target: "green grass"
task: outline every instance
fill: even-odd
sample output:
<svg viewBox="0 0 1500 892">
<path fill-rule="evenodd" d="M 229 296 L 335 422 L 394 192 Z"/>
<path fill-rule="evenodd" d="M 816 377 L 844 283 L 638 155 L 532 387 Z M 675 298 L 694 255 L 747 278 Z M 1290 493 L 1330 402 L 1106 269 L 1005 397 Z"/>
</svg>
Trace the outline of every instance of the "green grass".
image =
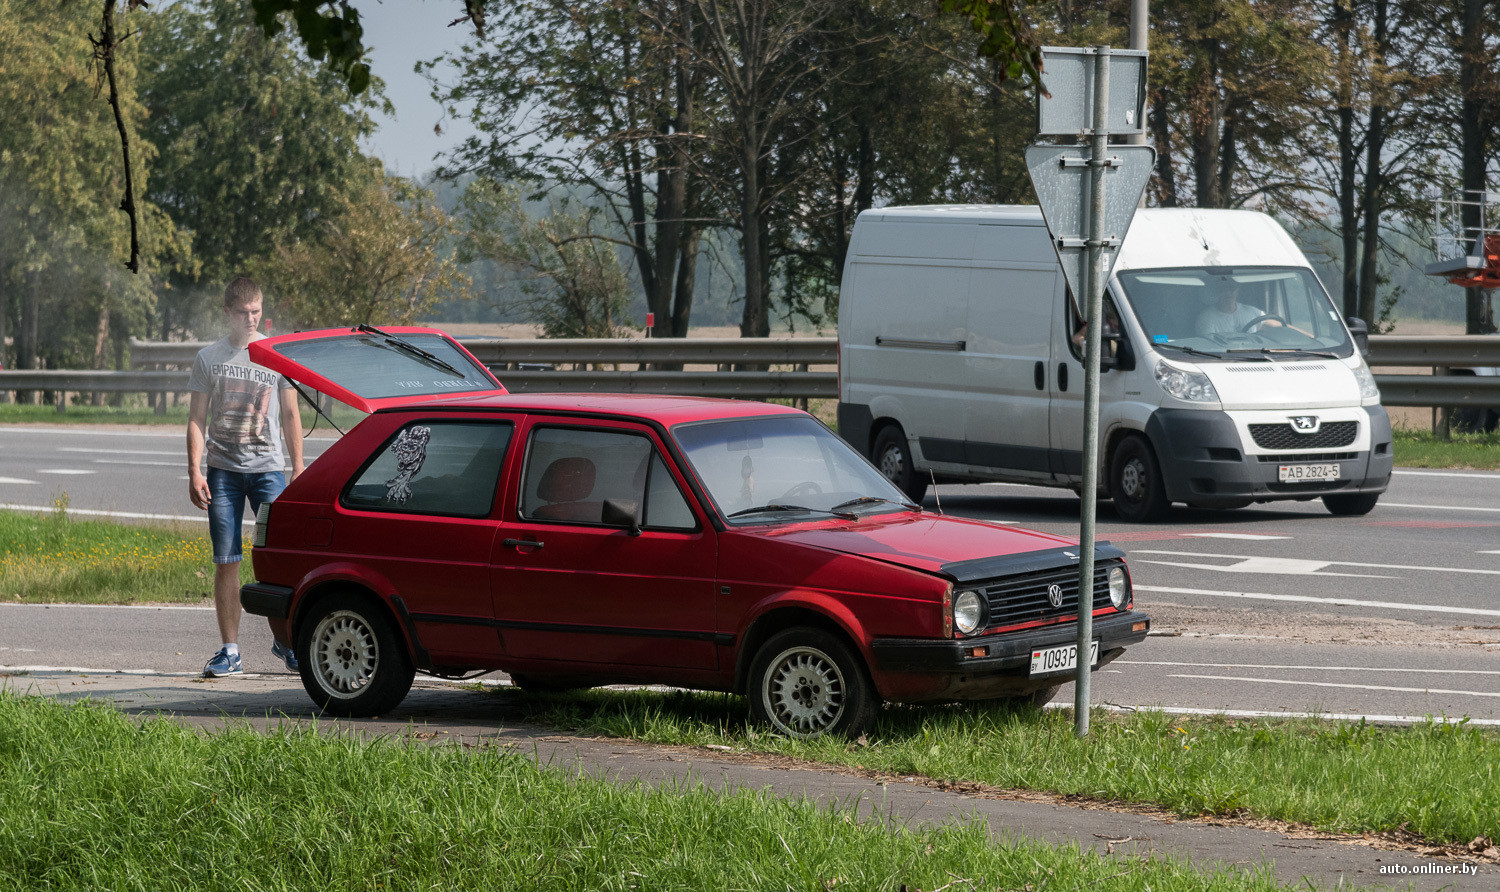
<svg viewBox="0 0 1500 892">
<path fill-rule="evenodd" d="M 1269 873 L 1208 875 L 1166 859 L 1113 858 L 1025 841 L 994 842 L 977 821 L 931 830 L 904 830 L 878 820 L 857 822 L 850 811 L 748 792 L 724 796 L 685 786 L 664 790 L 615 784 L 537 765 L 495 747 L 429 746 L 400 738 L 366 743 L 304 729 L 257 733 L 241 725 L 206 736 L 163 719 L 137 725 L 108 707 L 70 705 L 0 693 L 0 888 L 33 890 L 530 889 L 725 889 L 1082 889 L 1099 884 L 1123 890 L 1275 889 Z"/>
<path fill-rule="evenodd" d="M 1430 430 L 1397 428 L 1393 445 L 1395 462 L 1398 466 L 1422 468 L 1462 468 L 1492 470 L 1500 469 L 1500 432 L 1485 434 L 1452 434 L 1451 440 L 1445 441 L 1434 436 Z"/>
<path fill-rule="evenodd" d="M 110 522 L 78 520 L 67 517 L 61 505 L 60 510 L 42 514 L 0 511 L 0 601 L 31 603 L 73 603 L 200 602 L 212 596 L 214 569 L 206 525 L 198 533 L 178 529 L 127 525 Z M 241 565 L 242 582 L 252 581 L 246 542 L 247 559 Z"/>
<path fill-rule="evenodd" d="M 629 737 L 655 743 L 722 747 L 777 754 L 882 773 L 1156 805 L 1182 815 L 1255 815 L 1349 833 L 1407 831 L 1441 843 L 1466 843 L 1478 836 L 1500 837 L 1500 734 L 1453 721 L 1398 727 L 1315 720 L 1239 720 L 1222 717 L 1182 718 L 1154 712 L 1117 715 L 1096 711 L 1088 740 L 1074 737 L 1071 710 L 1010 710 L 987 704 L 886 708 L 862 744 L 841 739 L 787 740 L 746 723 L 744 699 L 713 694 L 598 691 L 521 700 L 527 718 L 586 735 Z M 506 689 L 496 696 L 523 697 Z"/>
</svg>

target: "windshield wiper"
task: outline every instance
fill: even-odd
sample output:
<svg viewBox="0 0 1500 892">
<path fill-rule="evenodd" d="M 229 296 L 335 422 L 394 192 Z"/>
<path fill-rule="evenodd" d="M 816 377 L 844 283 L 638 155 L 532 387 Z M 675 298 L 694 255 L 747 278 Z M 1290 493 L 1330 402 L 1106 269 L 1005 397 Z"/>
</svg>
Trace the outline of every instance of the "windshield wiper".
<svg viewBox="0 0 1500 892">
<path fill-rule="evenodd" d="M 1338 359 L 1339 357 L 1332 353 L 1296 348 L 1267 348 L 1263 347 L 1256 349 L 1241 348 L 1226 351 L 1232 353 L 1256 353 L 1272 355 L 1281 354 L 1298 354 L 1330 359 Z"/>
<path fill-rule="evenodd" d="M 1163 342 L 1152 345 L 1159 348 L 1164 347 L 1179 350 L 1189 354 L 1218 359 L 1224 358 L 1221 354 L 1201 350 L 1188 346 Z"/>
<path fill-rule="evenodd" d="M 813 513 L 821 513 L 833 515 L 846 519 L 858 519 L 858 515 L 851 512 L 831 509 L 821 509 L 795 505 L 788 505 L 772 503 L 740 510 L 729 514 L 729 518 L 744 516 L 758 513 L 781 512 L 791 511 Z"/>
<path fill-rule="evenodd" d="M 840 509 L 863 504 L 880 503 L 899 505 L 909 510 L 921 511 L 921 506 L 908 502 L 900 502 L 878 497 L 862 496 L 839 503 L 828 510 L 836 512 Z"/>
<path fill-rule="evenodd" d="M 461 378 L 467 378 L 466 374 L 435 355 L 400 338 L 369 325 L 361 324 L 353 330 L 357 332 L 377 335 L 384 339 L 386 344 L 409 355 L 424 361 Z"/>
</svg>

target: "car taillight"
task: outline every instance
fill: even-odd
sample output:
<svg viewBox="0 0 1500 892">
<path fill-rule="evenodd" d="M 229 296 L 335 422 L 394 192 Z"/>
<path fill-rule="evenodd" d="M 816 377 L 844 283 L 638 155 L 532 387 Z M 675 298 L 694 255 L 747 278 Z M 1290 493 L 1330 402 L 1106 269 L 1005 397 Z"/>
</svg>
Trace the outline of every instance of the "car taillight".
<svg viewBox="0 0 1500 892">
<path fill-rule="evenodd" d="M 255 530 L 252 542 L 253 547 L 262 547 L 266 545 L 268 528 L 272 502 L 263 502 L 259 507 L 257 512 Z"/>
</svg>

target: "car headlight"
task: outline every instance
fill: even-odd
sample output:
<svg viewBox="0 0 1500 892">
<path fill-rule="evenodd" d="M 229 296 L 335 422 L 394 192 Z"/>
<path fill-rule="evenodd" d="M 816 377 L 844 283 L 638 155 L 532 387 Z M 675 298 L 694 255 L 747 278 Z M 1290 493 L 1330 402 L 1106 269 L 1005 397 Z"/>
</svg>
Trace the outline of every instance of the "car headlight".
<svg viewBox="0 0 1500 892">
<path fill-rule="evenodd" d="M 1128 605 L 1130 598 L 1130 589 L 1127 575 L 1123 567 L 1116 566 L 1110 569 L 1107 576 L 1110 599 L 1114 607 L 1119 610 L 1123 610 Z"/>
<path fill-rule="evenodd" d="M 1196 402 L 1216 402 L 1220 399 L 1208 376 L 1198 371 L 1180 368 L 1159 360 L 1155 368 L 1155 376 L 1159 386 L 1168 394 L 1180 400 Z"/>
<path fill-rule="evenodd" d="M 985 606 L 984 600 L 976 591 L 963 591 L 956 596 L 953 602 L 953 617 L 955 629 L 961 634 L 968 635 L 981 628 L 984 622 Z"/>
<path fill-rule="evenodd" d="M 1361 399 L 1377 399 L 1381 396 L 1373 375 L 1366 364 L 1362 361 L 1351 369 L 1359 387 L 1359 394 Z"/>
</svg>

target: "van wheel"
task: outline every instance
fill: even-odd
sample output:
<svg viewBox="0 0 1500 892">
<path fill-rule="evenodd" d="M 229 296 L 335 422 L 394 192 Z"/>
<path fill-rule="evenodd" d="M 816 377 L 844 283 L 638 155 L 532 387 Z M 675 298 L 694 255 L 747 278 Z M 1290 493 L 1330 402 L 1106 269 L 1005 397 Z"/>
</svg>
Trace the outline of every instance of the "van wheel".
<svg viewBox="0 0 1500 892">
<path fill-rule="evenodd" d="M 1368 514 L 1376 506 L 1380 493 L 1347 493 L 1323 496 L 1322 500 L 1330 513 L 1339 516 L 1360 516 Z"/>
<path fill-rule="evenodd" d="M 770 725 L 777 732 L 793 738 L 816 738 L 830 733 L 854 738 L 872 721 L 879 703 L 862 662 L 844 643 L 830 633 L 815 628 L 797 627 L 774 634 L 757 652 L 751 667 L 748 691 L 753 718 Z"/>
<path fill-rule="evenodd" d="M 1117 515 L 1123 520 L 1136 523 L 1153 522 L 1165 519 L 1170 509 L 1170 502 L 1166 494 L 1158 462 L 1149 444 L 1139 435 L 1131 435 L 1122 439 L 1116 448 L 1110 466 L 1109 487 Z"/>
<path fill-rule="evenodd" d="M 309 696 L 321 709 L 339 716 L 379 716 L 398 705 L 408 693 L 414 678 L 414 669 L 402 641 L 384 610 L 369 598 L 352 592 L 341 592 L 321 601 L 299 627 L 296 644 L 302 682 Z"/>
<path fill-rule="evenodd" d="M 928 481 L 917 474 L 912 463 L 907 440 L 899 425 L 888 425 L 882 428 L 875 441 L 873 453 L 874 463 L 881 473 L 917 504 L 921 503 L 927 489 Z"/>
</svg>

